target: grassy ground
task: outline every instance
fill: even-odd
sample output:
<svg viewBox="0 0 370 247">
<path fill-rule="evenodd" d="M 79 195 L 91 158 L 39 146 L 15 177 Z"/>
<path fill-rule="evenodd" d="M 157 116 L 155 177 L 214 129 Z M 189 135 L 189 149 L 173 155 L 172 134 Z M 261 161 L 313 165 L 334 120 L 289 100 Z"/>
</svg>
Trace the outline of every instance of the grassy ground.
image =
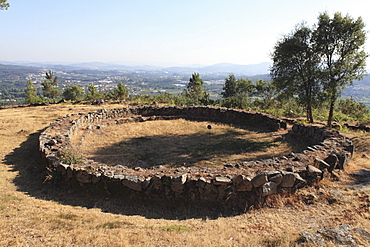
<svg viewBox="0 0 370 247">
<path fill-rule="evenodd" d="M 228 125 L 208 122 L 200 122 L 177 119 L 179 120 L 152 121 L 119 125 L 112 125 L 95 131 L 85 138 L 81 150 L 84 156 L 97 161 L 112 165 L 121 164 L 131 167 L 140 166 L 148 167 L 160 164 L 172 167 L 180 166 L 221 167 L 225 164 L 257 159 L 261 159 L 281 156 L 289 153 L 302 151 L 307 145 L 287 134 L 288 131 L 270 132 L 236 128 Z M 206 128 L 211 125 L 211 129 Z"/>
<path fill-rule="evenodd" d="M 346 223 L 370 231 L 369 192 L 370 192 L 369 171 L 370 135 L 361 133 L 344 133 L 352 138 L 358 149 L 350 167 L 343 173 L 341 181 L 332 181 L 325 179 L 314 187 L 300 190 L 296 195 L 276 196 L 269 198 L 267 207 L 253 210 L 241 215 L 225 217 L 209 210 L 193 212 L 190 205 L 186 205 L 182 208 L 160 207 L 155 205 L 137 204 L 116 197 L 90 195 L 82 191 L 74 191 L 45 181 L 46 173 L 37 151 L 37 139 L 40 131 L 56 118 L 72 113 L 92 111 L 98 107 L 76 106 L 64 105 L 0 110 L 0 246 L 293 246 L 298 245 L 299 232 L 307 230 L 313 232 L 322 227 L 333 228 Z"/>
</svg>

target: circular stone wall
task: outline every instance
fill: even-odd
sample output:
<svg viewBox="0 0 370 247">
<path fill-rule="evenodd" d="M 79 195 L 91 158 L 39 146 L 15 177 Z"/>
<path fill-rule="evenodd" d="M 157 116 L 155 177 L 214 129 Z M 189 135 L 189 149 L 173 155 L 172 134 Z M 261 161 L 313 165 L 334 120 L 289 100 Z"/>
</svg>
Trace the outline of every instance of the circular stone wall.
<svg viewBox="0 0 370 247">
<path fill-rule="evenodd" d="M 328 129 L 298 124 L 293 125 L 291 132 L 309 139 L 312 145 L 307 147 L 302 153 L 295 154 L 291 153 L 284 156 L 265 160 L 245 161 L 234 165 L 226 164 L 221 168 L 189 167 L 166 168 L 160 165 L 145 169 L 141 167 L 128 168 L 122 165 L 111 166 L 81 157 L 74 151 L 93 130 L 102 129 L 106 126 L 136 122 L 177 119 L 181 118 L 189 120 L 218 122 L 245 127 L 258 127 L 275 131 L 287 128 L 286 122 L 269 115 L 254 112 L 214 107 L 167 107 L 144 106 L 140 107 L 105 110 L 83 114 L 69 115 L 52 123 L 39 137 L 39 149 L 46 160 L 48 169 L 53 177 L 72 186 L 82 186 L 90 189 L 122 194 L 128 198 L 155 199 L 165 200 L 172 203 L 179 202 L 193 202 L 218 205 L 228 209 L 247 210 L 250 206 L 263 203 L 265 197 L 286 190 L 293 191 L 297 188 L 308 185 L 323 178 L 327 174 L 333 174 L 335 169 L 344 169 L 353 154 L 353 146 L 349 140 L 339 134 Z"/>
</svg>

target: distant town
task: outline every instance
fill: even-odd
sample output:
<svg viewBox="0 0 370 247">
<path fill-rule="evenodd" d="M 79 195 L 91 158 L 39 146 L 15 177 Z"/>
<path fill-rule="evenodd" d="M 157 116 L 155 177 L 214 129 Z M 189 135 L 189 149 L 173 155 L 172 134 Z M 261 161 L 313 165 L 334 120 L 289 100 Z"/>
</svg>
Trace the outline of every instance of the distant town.
<svg viewBox="0 0 370 247">
<path fill-rule="evenodd" d="M 90 85 L 94 85 L 98 91 L 105 92 L 113 89 L 120 82 L 124 84 L 129 91 L 129 95 L 151 95 L 159 93 L 168 93 L 174 95 L 181 93 L 187 85 L 193 72 L 198 72 L 203 80 L 211 99 L 217 99 L 221 97 L 221 93 L 225 82 L 225 78 L 232 74 L 239 78 L 246 78 L 256 81 L 260 79 L 268 81 L 270 80 L 268 71 L 270 64 L 266 63 L 255 65 L 245 65 L 219 64 L 211 66 L 201 67 L 177 67 L 163 68 L 151 66 L 136 66 L 136 67 L 113 65 L 101 63 L 89 63 L 72 65 L 53 65 L 39 64 L 15 65 L 4 62 L 0 62 L 0 105 L 13 104 L 22 103 L 23 99 L 24 90 L 27 86 L 27 82 L 30 81 L 36 86 L 41 94 L 41 82 L 45 80 L 45 72 L 51 69 L 58 78 L 58 88 L 62 91 L 66 88 L 72 85 L 78 85 L 86 91 Z M 343 97 L 351 97 L 355 100 L 370 106 L 370 80 L 367 75 L 362 81 L 356 81 L 353 86 L 348 87 L 342 94 Z"/>
</svg>

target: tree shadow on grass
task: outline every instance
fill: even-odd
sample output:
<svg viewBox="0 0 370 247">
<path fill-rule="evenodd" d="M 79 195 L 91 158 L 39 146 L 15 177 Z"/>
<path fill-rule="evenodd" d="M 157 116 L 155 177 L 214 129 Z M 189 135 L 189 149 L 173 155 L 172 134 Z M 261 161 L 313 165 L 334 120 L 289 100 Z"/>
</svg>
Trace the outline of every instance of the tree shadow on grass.
<svg viewBox="0 0 370 247">
<path fill-rule="evenodd" d="M 235 155 L 240 155 L 236 158 L 234 158 L 233 163 L 237 163 L 245 160 L 241 154 L 261 152 L 265 152 L 269 148 L 279 146 L 277 142 L 281 140 L 281 135 L 277 138 L 273 137 L 271 141 L 251 140 L 248 139 L 248 134 L 242 131 L 228 129 L 227 131 L 220 133 L 215 133 L 211 131 L 182 135 L 158 135 L 132 138 L 128 140 L 115 143 L 107 147 L 102 148 L 90 154 L 91 158 L 96 161 L 110 165 L 122 164 L 131 167 L 139 166 L 147 168 L 161 164 L 167 165 L 170 167 L 185 165 L 186 166 L 196 166 L 200 164 L 211 163 L 220 163 L 220 160 L 227 160 L 228 157 Z"/>
<path fill-rule="evenodd" d="M 45 167 L 45 162 L 42 158 L 38 150 L 38 137 L 42 131 L 38 131 L 40 132 L 29 135 L 28 139 L 21 144 L 20 147 L 16 148 L 4 158 L 4 163 L 14 169 L 18 174 L 13 181 L 19 191 L 23 192 L 30 196 L 43 200 L 54 201 L 63 205 L 78 206 L 88 208 L 99 208 L 102 212 L 125 215 L 139 215 L 147 218 L 160 219 L 169 219 L 171 220 L 178 219 L 182 220 L 192 218 L 214 219 L 221 216 L 218 208 L 212 207 L 207 207 L 201 208 L 197 205 L 189 204 L 172 204 L 168 202 L 140 200 L 132 200 L 119 194 L 113 195 L 106 193 L 96 193 L 90 189 L 80 188 L 73 186 L 73 188 L 57 180 L 46 180 L 48 174 Z"/>
<path fill-rule="evenodd" d="M 220 217 L 220 208 L 215 207 L 214 205 L 201 207 L 196 203 L 172 203 L 169 201 L 164 202 L 160 201 L 132 200 L 127 197 L 118 194 L 114 195 L 106 193 L 96 193 L 90 189 L 81 188 L 77 186 L 72 187 L 54 179 L 47 181 L 48 174 L 45 167 L 45 162 L 42 158 L 38 150 L 38 139 L 42 129 L 39 132 L 29 135 L 28 139 L 12 152 L 5 156 L 4 162 L 19 173 L 13 181 L 20 191 L 24 192 L 30 196 L 43 200 L 54 201 L 63 205 L 77 206 L 89 208 L 98 208 L 105 212 L 116 214 L 129 215 L 139 215 L 147 218 L 162 219 L 178 219 L 180 220 L 192 218 L 214 219 Z M 215 152 L 221 153 L 225 147 L 222 145 L 215 145 L 211 151 L 203 151 L 210 156 Z M 261 150 L 272 144 L 263 143 L 255 145 L 254 149 Z M 185 142 L 195 136 L 180 137 L 179 140 Z M 248 141 L 236 145 L 249 145 Z M 212 134 L 210 138 L 216 138 Z M 139 140 L 131 140 L 135 143 Z M 160 137 L 166 139 L 171 137 Z M 207 138 L 208 133 L 203 137 Z"/>
<path fill-rule="evenodd" d="M 360 168 L 362 169 L 357 170 L 354 172 L 350 173 L 350 175 L 353 179 L 353 180 L 350 184 L 353 189 L 361 191 L 369 190 L 370 188 L 370 169 L 364 168 Z"/>
</svg>

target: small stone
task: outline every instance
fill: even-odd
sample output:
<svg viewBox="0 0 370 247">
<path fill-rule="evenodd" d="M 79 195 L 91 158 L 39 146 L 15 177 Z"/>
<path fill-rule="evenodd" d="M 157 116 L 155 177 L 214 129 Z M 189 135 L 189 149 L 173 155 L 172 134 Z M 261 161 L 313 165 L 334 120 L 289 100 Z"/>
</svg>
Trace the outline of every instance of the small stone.
<svg viewBox="0 0 370 247">
<path fill-rule="evenodd" d="M 142 182 L 144 182 L 144 179 L 140 177 L 131 175 L 127 175 L 129 176 L 124 176 L 126 177 L 122 180 L 122 184 L 127 187 L 133 190 L 137 191 L 141 191 L 142 187 Z"/>
<path fill-rule="evenodd" d="M 284 172 L 283 174 L 283 178 L 281 182 L 280 186 L 285 188 L 289 188 L 293 187 L 296 180 L 296 178 L 295 173 L 291 172 Z"/>
<path fill-rule="evenodd" d="M 215 185 L 226 185 L 230 183 L 231 183 L 231 179 L 230 179 L 226 177 L 225 177 L 217 176 L 219 177 L 215 177 L 215 179 L 213 183 Z"/>
<path fill-rule="evenodd" d="M 268 182 L 264 184 L 261 187 L 261 195 L 263 196 L 272 195 L 270 194 L 275 194 L 277 191 L 277 183 L 273 182 Z"/>
<path fill-rule="evenodd" d="M 321 175 L 322 173 L 322 171 L 314 166 L 310 165 L 307 165 L 307 172 L 311 175 L 318 176 L 316 175 Z"/>
<path fill-rule="evenodd" d="M 315 157 L 315 162 L 314 160 L 315 165 L 319 167 L 320 170 L 323 170 L 329 168 L 330 166 L 328 163 L 323 160 L 316 158 Z"/>
<path fill-rule="evenodd" d="M 233 182 L 236 191 L 252 191 L 253 187 L 252 179 L 244 175 L 238 175 L 233 178 Z"/>
<path fill-rule="evenodd" d="M 348 164 L 349 160 L 350 160 L 351 154 L 348 152 L 344 152 L 338 155 L 338 168 L 342 170 L 344 170 Z"/>
<path fill-rule="evenodd" d="M 277 174 L 274 176 L 270 178 L 269 177 L 269 181 L 274 182 L 278 185 L 280 185 L 283 179 L 283 175 L 280 173 L 278 174 Z"/>
<path fill-rule="evenodd" d="M 267 174 L 260 174 L 256 176 L 252 179 L 253 186 L 257 188 L 258 187 L 266 183 L 267 181 L 268 183 L 268 179 L 266 175 Z"/>
<path fill-rule="evenodd" d="M 87 173 L 87 172 L 83 170 L 80 170 L 76 172 L 76 177 L 77 181 L 79 181 L 81 183 L 90 183 L 91 181 L 91 175 Z"/>
<path fill-rule="evenodd" d="M 338 163 L 338 159 L 337 155 L 333 154 L 331 154 L 326 158 L 324 159 L 324 163 L 325 161 L 329 166 L 328 170 L 330 171 L 334 171 L 332 170 L 336 169 Z"/>
<path fill-rule="evenodd" d="M 186 173 L 173 178 L 171 183 L 171 187 L 172 191 L 177 192 L 177 191 L 181 191 L 183 189 L 184 185 L 186 182 L 187 178 L 187 174 Z"/>
</svg>

